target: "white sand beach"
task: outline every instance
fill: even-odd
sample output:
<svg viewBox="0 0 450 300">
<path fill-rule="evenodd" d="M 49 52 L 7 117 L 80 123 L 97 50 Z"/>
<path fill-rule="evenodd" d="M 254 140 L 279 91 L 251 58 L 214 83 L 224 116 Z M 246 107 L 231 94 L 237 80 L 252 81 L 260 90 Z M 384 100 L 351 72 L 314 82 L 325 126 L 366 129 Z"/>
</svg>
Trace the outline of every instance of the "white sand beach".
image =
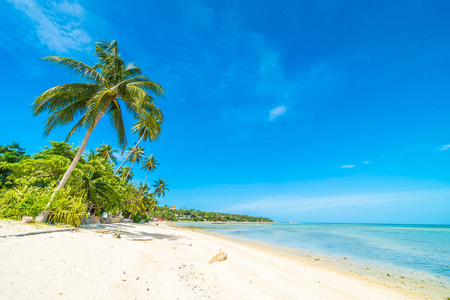
<svg viewBox="0 0 450 300">
<path fill-rule="evenodd" d="M 360 278 L 307 261 L 213 236 L 156 223 L 144 224 L 121 223 L 108 225 L 97 230 L 87 229 L 14 237 L 0 237 L 0 299 L 32 298 L 37 299 L 315 299 L 377 299 L 426 299 L 426 295 L 404 289 L 389 287 L 365 278 Z M 24 225 L 1 222 L 0 236 L 23 233 L 31 230 L 36 231 L 32 224 Z M 222 249 L 228 255 L 226 260 L 209 264 L 210 259 Z M 120 239 L 105 231 L 122 233 Z M 39 230 L 49 230 L 43 226 Z"/>
</svg>

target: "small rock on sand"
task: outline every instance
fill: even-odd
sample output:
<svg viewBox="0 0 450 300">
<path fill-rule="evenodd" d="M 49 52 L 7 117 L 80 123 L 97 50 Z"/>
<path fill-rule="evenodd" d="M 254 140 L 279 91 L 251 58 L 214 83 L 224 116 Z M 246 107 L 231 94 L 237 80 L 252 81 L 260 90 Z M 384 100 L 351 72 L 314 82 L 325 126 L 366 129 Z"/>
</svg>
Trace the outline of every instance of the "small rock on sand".
<svg viewBox="0 0 450 300">
<path fill-rule="evenodd" d="M 222 251 L 222 249 L 220 249 L 220 252 L 212 258 L 209 262 L 209 264 L 212 264 L 214 262 L 221 261 L 225 261 L 227 258 L 227 254 Z"/>
</svg>

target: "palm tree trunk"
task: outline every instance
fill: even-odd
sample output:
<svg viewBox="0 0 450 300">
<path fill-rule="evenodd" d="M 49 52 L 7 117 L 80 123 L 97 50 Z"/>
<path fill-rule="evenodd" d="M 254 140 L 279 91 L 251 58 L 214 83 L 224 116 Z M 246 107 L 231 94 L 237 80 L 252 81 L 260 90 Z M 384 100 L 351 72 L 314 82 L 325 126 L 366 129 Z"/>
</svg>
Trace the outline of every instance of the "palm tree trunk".
<svg viewBox="0 0 450 300">
<path fill-rule="evenodd" d="M 131 166 L 129 170 L 125 179 L 127 180 L 131 172 L 133 166 L 135 162 L 136 161 L 133 161 Z"/>
<path fill-rule="evenodd" d="M 39 215 L 39 216 L 35 218 L 35 221 L 41 222 L 45 222 L 47 218 L 50 211 L 49 208 L 55 196 L 60 189 L 64 187 L 82 155 L 86 147 L 91 134 L 103 115 L 104 115 L 109 105 L 109 103 L 101 110 L 99 114 L 96 118 L 94 123 L 92 127 L 88 129 L 86 133 L 82 143 L 75 157 L 58 185 L 54 191 L 51 198 L 44 209 Z"/>
<path fill-rule="evenodd" d="M 144 182 L 145 185 L 148 175 L 149 171 L 148 173 L 147 171 L 146 176 Z"/>
<path fill-rule="evenodd" d="M 123 165 L 128 159 L 131 155 L 135 149 L 137 147 L 144 137 L 147 130 L 147 128 L 145 128 L 144 132 L 137 144 L 136 144 L 127 156 L 122 162 L 115 172 L 114 173 L 113 175 L 117 175 L 116 174 Z"/>
</svg>

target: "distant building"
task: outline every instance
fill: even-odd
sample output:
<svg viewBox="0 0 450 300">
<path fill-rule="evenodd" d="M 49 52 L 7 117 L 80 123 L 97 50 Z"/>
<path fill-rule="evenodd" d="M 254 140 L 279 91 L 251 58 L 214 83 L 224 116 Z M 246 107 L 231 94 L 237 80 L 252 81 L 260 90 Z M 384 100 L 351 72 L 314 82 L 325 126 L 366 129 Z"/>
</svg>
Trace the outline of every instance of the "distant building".
<svg viewBox="0 0 450 300">
<path fill-rule="evenodd" d="M 168 209 L 173 210 L 177 209 L 176 208 L 176 206 L 172 206 Z"/>
</svg>

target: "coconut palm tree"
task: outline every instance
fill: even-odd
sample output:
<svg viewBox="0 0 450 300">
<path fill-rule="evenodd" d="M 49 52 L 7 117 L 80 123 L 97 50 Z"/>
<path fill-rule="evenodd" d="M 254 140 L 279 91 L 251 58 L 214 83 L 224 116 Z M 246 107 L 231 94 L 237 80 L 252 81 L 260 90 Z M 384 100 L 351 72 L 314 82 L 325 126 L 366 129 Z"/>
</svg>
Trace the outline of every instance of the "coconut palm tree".
<svg viewBox="0 0 450 300">
<path fill-rule="evenodd" d="M 103 41 L 97 44 L 95 48 L 95 54 L 100 62 L 93 67 L 73 59 L 56 56 L 43 57 L 46 61 L 53 62 L 71 71 L 89 82 L 71 83 L 54 87 L 46 91 L 35 100 L 32 107 L 33 116 L 37 116 L 43 112 L 49 112 L 49 116 L 46 124 L 44 134 L 47 135 L 56 127 L 69 124 L 76 118 L 81 117 L 69 133 L 67 139 L 75 132 L 84 128 L 86 132 L 81 145 L 74 159 L 55 190 L 45 209 L 49 207 L 54 196 L 66 183 L 85 149 L 90 136 L 102 117 L 107 115 L 116 131 L 119 143 L 123 149 L 126 145 L 126 138 L 122 115 L 122 105 L 136 118 L 144 118 L 158 109 L 154 106 L 154 99 L 149 95 L 149 91 L 159 96 L 164 96 L 163 87 L 147 78 L 138 67 L 133 64 L 126 65 L 119 54 L 119 49 L 116 41 L 108 42 Z M 45 220 L 48 215 L 48 211 L 38 217 L 38 221 Z"/>
<path fill-rule="evenodd" d="M 158 197 L 165 196 L 165 192 L 166 190 L 169 191 L 168 186 L 164 180 L 162 179 L 158 179 L 160 180 L 154 182 L 156 183 L 152 185 L 155 189 L 154 194 L 158 196 Z"/>
<path fill-rule="evenodd" d="M 144 150 L 142 147 L 136 146 L 138 147 L 129 148 L 131 149 L 127 151 L 131 153 L 130 162 L 131 160 L 132 164 L 130 168 L 129 171 L 130 173 L 136 161 L 139 164 L 145 156 L 144 154 Z"/>
<path fill-rule="evenodd" d="M 145 184 L 149 173 L 150 172 L 154 172 L 157 167 L 158 164 L 152 153 L 150 156 L 151 157 L 145 157 L 144 160 L 145 160 L 141 169 L 143 169 L 147 172 L 144 182 Z"/>
<path fill-rule="evenodd" d="M 137 188 L 140 194 L 143 195 L 147 195 L 149 193 L 150 189 L 150 187 L 148 185 L 141 182 L 140 182 Z"/>
<path fill-rule="evenodd" d="M 87 157 L 88 161 L 91 161 L 97 159 L 97 157 L 96 153 L 94 153 L 91 149 L 89 153 L 89 154 L 86 155 L 86 159 Z"/>
<path fill-rule="evenodd" d="M 110 163 L 114 163 L 115 164 L 117 163 L 117 159 L 114 155 L 114 153 L 116 153 L 119 151 L 116 149 L 112 149 L 112 146 L 109 144 L 102 143 L 101 147 L 94 149 L 97 151 L 97 155 L 105 159 Z"/>
<path fill-rule="evenodd" d="M 105 176 L 101 172 L 95 171 L 88 171 L 81 176 L 81 187 L 87 191 L 86 199 L 90 205 L 95 207 L 95 211 L 96 210 L 105 206 L 108 201 L 116 200 L 117 195 L 114 189 L 103 180 Z"/>
<path fill-rule="evenodd" d="M 119 170 L 118 174 L 122 180 L 127 181 L 127 182 L 133 178 L 133 173 L 131 172 L 131 168 L 128 166 L 124 166 Z"/>
<path fill-rule="evenodd" d="M 163 116 L 161 111 L 157 107 L 153 107 L 155 108 L 149 113 L 145 111 L 142 116 L 138 116 L 138 122 L 136 122 L 132 129 L 133 133 L 138 132 L 139 140 L 135 145 L 132 151 L 137 147 L 141 141 L 155 141 L 158 137 L 161 131 L 160 125 L 163 124 Z M 115 175 L 118 171 L 129 158 L 133 152 L 129 152 L 126 158 L 122 161 L 121 165 L 117 168 L 114 174 Z"/>
</svg>

